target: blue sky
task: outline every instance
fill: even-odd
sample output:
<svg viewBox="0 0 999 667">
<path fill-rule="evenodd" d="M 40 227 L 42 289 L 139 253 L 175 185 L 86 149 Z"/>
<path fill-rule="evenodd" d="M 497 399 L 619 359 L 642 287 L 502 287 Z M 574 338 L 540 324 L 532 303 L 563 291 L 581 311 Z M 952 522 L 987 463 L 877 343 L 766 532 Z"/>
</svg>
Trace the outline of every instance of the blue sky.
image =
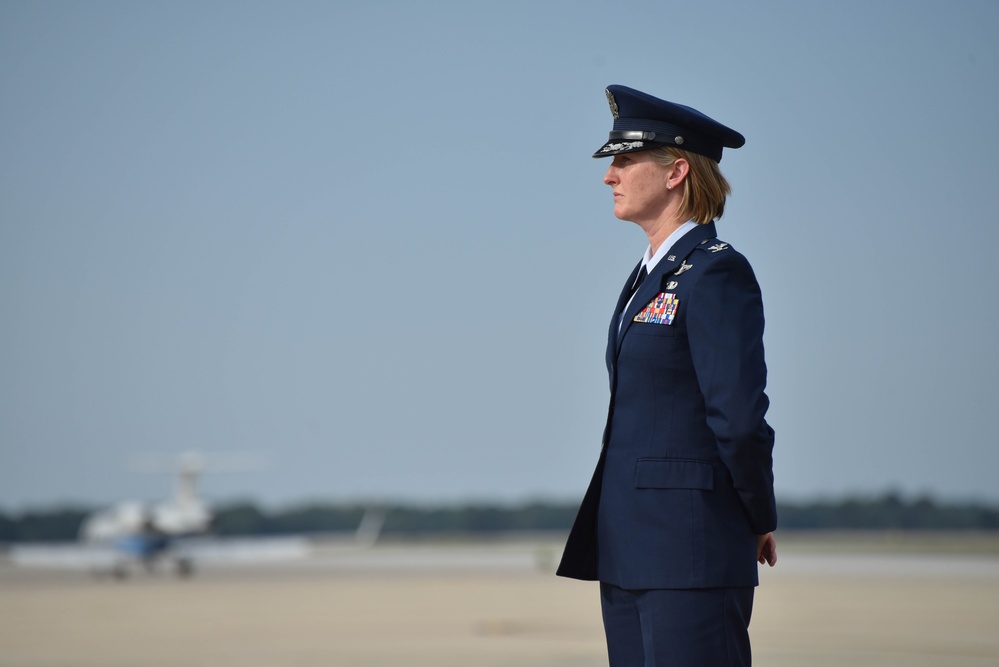
<svg viewBox="0 0 999 667">
<path fill-rule="evenodd" d="M 252 452 L 269 462 L 262 470 L 205 478 L 204 491 L 212 498 L 253 497 L 273 505 L 315 499 L 394 499 L 427 502 L 579 498 L 596 460 L 608 396 L 603 354 L 606 325 L 620 286 L 646 246 L 640 229 L 615 219 L 601 161 L 589 158 L 611 127 L 603 87 L 616 82 L 698 108 L 745 134 L 748 143 L 721 162 L 734 189 L 719 234 L 751 259 L 764 291 L 778 493 L 788 499 L 896 490 L 999 502 L 996 396 L 999 281 L 991 267 L 999 235 L 993 220 L 999 107 L 999 5 L 982 2 L 875 2 L 838 3 L 300 2 L 0 2 L 0 509 L 158 497 L 169 482 L 129 472 L 128 460 L 147 453 Z"/>
</svg>

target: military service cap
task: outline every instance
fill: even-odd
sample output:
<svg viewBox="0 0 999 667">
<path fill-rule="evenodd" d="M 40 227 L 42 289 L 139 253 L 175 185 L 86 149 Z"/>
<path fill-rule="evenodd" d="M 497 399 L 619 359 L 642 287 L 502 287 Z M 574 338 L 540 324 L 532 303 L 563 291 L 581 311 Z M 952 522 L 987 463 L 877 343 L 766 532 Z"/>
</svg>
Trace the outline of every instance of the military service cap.
<svg viewBox="0 0 999 667">
<path fill-rule="evenodd" d="M 746 143 L 743 135 L 690 107 L 662 100 L 637 90 L 622 85 L 611 85 L 605 90 L 614 121 L 608 141 L 592 156 L 596 158 L 653 149 L 662 146 L 673 145 L 684 150 L 704 155 L 720 163 L 723 147 L 738 148 Z"/>
</svg>

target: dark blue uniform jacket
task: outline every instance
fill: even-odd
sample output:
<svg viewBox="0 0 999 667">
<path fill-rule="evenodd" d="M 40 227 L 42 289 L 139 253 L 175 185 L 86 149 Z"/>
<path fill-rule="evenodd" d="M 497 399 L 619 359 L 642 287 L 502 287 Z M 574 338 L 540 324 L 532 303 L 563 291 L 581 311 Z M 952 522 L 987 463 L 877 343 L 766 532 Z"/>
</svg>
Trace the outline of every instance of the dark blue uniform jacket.
<svg viewBox="0 0 999 667">
<path fill-rule="evenodd" d="M 639 288 L 625 313 L 619 334 L 618 323 L 639 266 L 633 272 L 611 319 L 607 356 L 610 385 L 610 407 L 599 461 L 567 542 L 558 575 L 588 580 L 598 580 L 628 589 L 756 586 L 758 579 L 755 536 L 774 530 L 777 522 L 772 473 L 773 431 L 764 419 L 768 404 L 763 344 L 764 319 L 760 287 L 746 258 L 717 238 L 713 222 L 691 230 L 676 242 Z M 678 303 L 671 323 L 634 322 L 635 317 L 664 292 Z"/>
</svg>

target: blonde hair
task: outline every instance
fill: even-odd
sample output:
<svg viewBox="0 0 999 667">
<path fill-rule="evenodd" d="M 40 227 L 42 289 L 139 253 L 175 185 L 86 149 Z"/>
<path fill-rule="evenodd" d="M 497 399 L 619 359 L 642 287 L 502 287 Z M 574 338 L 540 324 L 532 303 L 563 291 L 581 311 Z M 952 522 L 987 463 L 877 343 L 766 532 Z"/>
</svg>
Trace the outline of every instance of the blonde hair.
<svg viewBox="0 0 999 667">
<path fill-rule="evenodd" d="M 708 157 L 671 146 L 663 146 L 649 151 L 655 162 L 663 167 L 670 168 L 677 159 L 684 159 L 689 165 L 690 169 L 683 183 L 683 194 L 680 207 L 681 214 L 699 224 L 705 224 L 722 217 L 727 196 L 731 193 L 731 187 L 721 172 L 717 162 Z"/>
</svg>

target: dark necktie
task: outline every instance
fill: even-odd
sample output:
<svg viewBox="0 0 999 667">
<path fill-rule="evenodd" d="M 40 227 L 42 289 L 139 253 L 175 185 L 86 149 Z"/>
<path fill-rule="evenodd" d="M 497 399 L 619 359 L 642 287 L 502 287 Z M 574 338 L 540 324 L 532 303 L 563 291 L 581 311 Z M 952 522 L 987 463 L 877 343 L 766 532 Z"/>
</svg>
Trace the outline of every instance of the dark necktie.
<svg viewBox="0 0 999 667">
<path fill-rule="evenodd" d="M 629 296 L 625 301 L 624 309 L 626 310 L 631 300 L 648 275 L 647 267 L 643 264 L 631 287 Z M 621 333 L 624 315 L 623 310 L 620 314 L 618 322 L 618 336 Z"/>
<path fill-rule="evenodd" d="M 638 290 L 648 275 L 647 267 L 643 265 L 640 270 L 636 278 L 631 290 L 632 296 Z"/>
</svg>

